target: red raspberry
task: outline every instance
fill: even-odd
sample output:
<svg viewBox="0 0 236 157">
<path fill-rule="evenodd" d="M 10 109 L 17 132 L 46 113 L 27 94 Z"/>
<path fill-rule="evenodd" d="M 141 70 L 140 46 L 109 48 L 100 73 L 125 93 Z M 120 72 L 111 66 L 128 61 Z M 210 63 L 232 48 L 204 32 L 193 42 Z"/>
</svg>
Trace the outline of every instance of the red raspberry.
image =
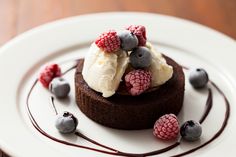
<svg viewBox="0 0 236 157">
<path fill-rule="evenodd" d="M 106 32 L 101 35 L 95 40 L 95 44 L 100 48 L 106 51 L 107 52 L 112 52 L 117 51 L 120 47 L 120 40 L 116 32 L 117 31 L 109 30 L 111 31 Z"/>
<path fill-rule="evenodd" d="M 151 83 L 151 75 L 150 71 L 138 69 L 139 70 L 134 70 L 125 75 L 125 80 L 126 86 L 131 95 L 139 95 L 149 88 Z"/>
<path fill-rule="evenodd" d="M 157 120 L 154 126 L 154 129 L 153 134 L 158 138 L 165 140 L 169 140 L 174 139 L 178 136 L 179 132 L 179 125 L 177 117 L 173 114 L 165 114 Z"/>
<path fill-rule="evenodd" d="M 53 78 L 61 76 L 61 71 L 60 67 L 56 64 L 53 64 L 46 66 L 40 74 L 39 78 L 38 78 L 39 80 L 45 88 L 49 88 L 48 87 L 50 83 L 53 79 Z"/>
<path fill-rule="evenodd" d="M 145 46 L 147 38 L 146 37 L 146 30 L 144 26 L 140 25 L 130 25 L 130 26 L 126 28 L 126 29 L 130 31 L 135 35 L 137 36 L 139 42 L 138 46 Z"/>
</svg>

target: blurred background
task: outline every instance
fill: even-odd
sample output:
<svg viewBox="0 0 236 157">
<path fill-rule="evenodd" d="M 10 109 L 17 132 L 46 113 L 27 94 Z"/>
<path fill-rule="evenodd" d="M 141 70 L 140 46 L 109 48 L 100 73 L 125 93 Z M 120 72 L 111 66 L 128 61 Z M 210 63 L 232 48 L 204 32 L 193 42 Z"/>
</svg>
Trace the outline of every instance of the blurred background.
<svg viewBox="0 0 236 157">
<path fill-rule="evenodd" d="M 187 19 L 203 24 L 222 32 L 236 39 L 236 0 L 0 0 L 0 45 L 2 45 L 13 37 L 36 26 L 55 20 L 67 17 L 90 13 L 115 11 L 134 11 L 158 13 L 170 15 Z"/>
<path fill-rule="evenodd" d="M 118 11 L 130 11 L 147 12 L 164 14 L 178 17 L 194 21 L 215 29 L 235 39 L 236 39 L 236 0 L 0 0 L 0 46 L 7 42 L 12 38 L 32 28 L 48 22 L 67 17 L 91 13 Z M 7 155 L 0 151 L 0 157 L 6 157 Z"/>
</svg>

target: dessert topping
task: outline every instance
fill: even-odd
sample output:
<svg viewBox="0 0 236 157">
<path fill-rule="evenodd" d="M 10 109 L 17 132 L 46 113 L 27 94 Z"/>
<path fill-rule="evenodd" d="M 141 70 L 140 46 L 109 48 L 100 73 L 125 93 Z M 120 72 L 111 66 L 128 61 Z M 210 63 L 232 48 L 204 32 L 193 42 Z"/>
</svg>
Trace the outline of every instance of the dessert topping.
<svg viewBox="0 0 236 157">
<path fill-rule="evenodd" d="M 130 51 L 136 47 L 138 46 L 138 40 L 136 36 L 137 35 L 135 35 L 129 31 L 127 30 L 120 32 L 118 35 L 120 39 L 121 43 L 121 48 L 126 51 Z"/>
<path fill-rule="evenodd" d="M 144 26 L 140 25 L 131 25 L 126 28 L 126 29 L 130 31 L 135 35 L 137 36 L 139 42 L 138 45 L 141 46 L 145 46 L 147 38 L 146 37 L 146 30 Z"/>
<path fill-rule="evenodd" d="M 70 87 L 69 83 L 63 78 L 61 77 L 57 77 L 55 78 L 51 81 L 49 85 L 49 89 L 55 96 L 59 98 L 63 98 L 67 97 L 70 91 Z"/>
<path fill-rule="evenodd" d="M 171 78 L 173 74 L 173 67 L 167 64 L 165 59 L 160 52 L 157 52 L 155 48 L 148 42 L 147 41 L 146 46 L 149 50 L 151 54 L 152 58 L 151 60 L 151 64 L 149 68 L 147 68 L 151 71 L 152 75 L 152 82 L 151 87 L 155 87 L 159 86 L 163 84 Z"/>
<path fill-rule="evenodd" d="M 57 117 L 55 124 L 56 127 L 60 133 L 69 134 L 69 133 L 73 133 L 75 131 L 78 124 L 78 120 L 77 119 L 74 115 L 69 112 L 65 111 L 67 112 L 65 112 Z"/>
<path fill-rule="evenodd" d="M 120 46 L 120 39 L 117 34 L 116 31 L 111 30 L 107 32 L 105 32 L 98 37 L 95 42 L 96 45 L 100 48 L 109 53 L 114 52 L 118 50 L 119 50 Z"/>
<path fill-rule="evenodd" d="M 190 82 L 194 88 L 201 88 L 205 87 L 209 80 L 207 72 L 204 69 L 200 68 L 195 68 L 197 69 L 193 69 L 190 71 L 189 80 Z"/>
<path fill-rule="evenodd" d="M 154 127 L 153 134 L 158 138 L 165 140 L 169 140 L 174 139 L 178 136 L 179 132 L 179 125 L 177 117 L 173 114 L 166 114 L 161 117 L 155 122 Z"/>
<path fill-rule="evenodd" d="M 86 55 L 82 72 L 83 77 L 89 87 L 98 92 L 102 93 L 103 98 L 104 97 L 109 97 L 113 95 L 118 88 L 123 75 L 124 75 L 126 69 L 128 65 L 129 59 L 125 52 L 121 49 L 115 53 L 107 53 L 103 50 L 97 47 L 96 44 L 92 44 L 89 50 Z"/>
<path fill-rule="evenodd" d="M 141 69 L 149 67 L 151 64 L 151 54 L 148 48 L 141 46 L 136 48 L 131 52 L 130 57 L 130 62 L 133 68 L 137 69 L 141 68 Z"/>
<path fill-rule="evenodd" d="M 134 96 L 137 95 L 139 95 L 149 88 L 151 84 L 151 75 L 150 71 L 138 69 L 139 70 L 134 70 L 125 75 L 125 80 L 126 86 L 130 94 Z"/>
<path fill-rule="evenodd" d="M 61 76 L 61 71 L 60 67 L 56 64 L 52 64 L 47 66 L 42 70 L 42 71 L 39 76 L 39 78 L 38 78 L 42 85 L 46 88 L 48 88 L 49 85 L 53 78 Z"/>
<path fill-rule="evenodd" d="M 131 67 L 137 70 L 147 70 L 150 75 L 151 81 L 148 81 L 143 84 L 139 83 L 132 84 L 128 83 L 128 89 L 131 95 L 138 95 L 145 91 L 148 87 L 155 87 L 159 86 L 163 84 L 171 78 L 173 73 L 173 67 L 167 64 L 165 59 L 160 53 L 156 52 L 154 48 L 150 43 L 146 42 L 146 30 L 144 26 L 138 25 L 132 25 L 128 27 L 127 26 L 126 30 L 118 34 L 113 30 L 106 32 L 99 36 L 96 40 L 91 46 L 85 58 L 84 64 L 82 72 L 83 77 L 89 87 L 98 92 L 102 93 L 102 97 L 109 97 L 114 95 L 119 86 L 124 74 L 129 71 L 127 68 L 130 63 Z M 137 79 L 135 81 L 143 77 L 141 76 Z M 129 78 L 126 82 L 130 82 Z"/>
<path fill-rule="evenodd" d="M 188 120 L 190 121 L 187 121 L 182 125 L 180 129 L 180 133 L 183 138 L 188 141 L 195 141 L 199 139 L 202 133 L 202 129 L 200 124 L 197 122 L 192 120 Z"/>
</svg>

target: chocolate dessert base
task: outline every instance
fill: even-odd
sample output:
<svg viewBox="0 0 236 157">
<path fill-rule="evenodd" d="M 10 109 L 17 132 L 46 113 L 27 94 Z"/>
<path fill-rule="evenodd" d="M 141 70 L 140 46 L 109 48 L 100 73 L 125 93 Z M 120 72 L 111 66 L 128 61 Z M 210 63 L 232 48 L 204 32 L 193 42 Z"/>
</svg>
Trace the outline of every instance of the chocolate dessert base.
<svg viewBox="0 0 236 157">
<path fill-rule="evenodd" d="M 166 56 L 164 57 L 169 65 L 173 66 L 174 72 L 172 78 L 159 88 L 155 90 L 150 92 L 144 93 L 138 96 L 116 94 L 111 97 L 107 98 L 102 97 L 101 93 L 99 93 L 91 89 L 84 80 L 82 75 L 83 61 L 82 59 L 78 61 L 78 65 L 76 69 L 75 78 L 75 86 L 76 102 L 81 111 L 88 117 L 96 122 L 106 126 L 118 129 L 133 130 L 152 128 L 156 120 L 162 115 L 172 113 L 177 115 L 181 109 L 183 104 L 184 92 L 185 79 L 182 67 L 170 58 Z"/>
</svg>

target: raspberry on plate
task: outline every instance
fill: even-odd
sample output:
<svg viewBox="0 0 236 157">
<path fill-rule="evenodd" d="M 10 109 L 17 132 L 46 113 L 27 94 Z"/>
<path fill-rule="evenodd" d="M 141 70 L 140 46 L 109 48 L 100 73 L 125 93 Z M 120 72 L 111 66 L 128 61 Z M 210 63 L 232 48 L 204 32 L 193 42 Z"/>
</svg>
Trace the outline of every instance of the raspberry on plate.
<svg viewBox="0 0 236 157">
<path fill-rule="evenodd" d="M 106 51 L 107 52 L 113 52 L 119 50 L 120 46 L 120 40 L 116 32 L 116 31 L 111 30 L 107 32 L 105 32 L 98 37 L 95 41 L 95 44 L 100 48 Z"/>
<path fill-rule="evenodd" d="M 131 25 L 126 28 L 126 29 L 130 31 L 135 35 L 137 36 L 138 40 L 139 41 L 138 46 L 145 46 L 147 38 L 146 37 L 146 30 L 144 26 L 140 25 Z"/>
<path fill-rule="evenodd" d="M 158 138 L 165 140 L 169 140 L 174 139 L 178 136 L 179 132 L 179 125 L 177 117 L 173 114 L 165 114 L 156 121 L 154 125 L 154 129 L 153 134 Z"/>
<path fill-rule="evenodd" d="M 42 85 L 46 88 L 48 88 L 50 83 L 53 79 L 53 78 L 61 76 L 61 71 L 60 67 L 56 64 L 53 64 L 46 66 L 42 71 L 39 76 L 39 78 L 38 78 Z"/>
<path fill-rule="evenodd" d="M 150 71 L 138 69 L 139 70 L 134 70 L 125 75 L 125 79 L 126 87 L 127 87 L 130 94 L 134 96 L 137 95 L 139 95 L 149 88 L 151 83 L 151 75 Z"/>
</svg>

